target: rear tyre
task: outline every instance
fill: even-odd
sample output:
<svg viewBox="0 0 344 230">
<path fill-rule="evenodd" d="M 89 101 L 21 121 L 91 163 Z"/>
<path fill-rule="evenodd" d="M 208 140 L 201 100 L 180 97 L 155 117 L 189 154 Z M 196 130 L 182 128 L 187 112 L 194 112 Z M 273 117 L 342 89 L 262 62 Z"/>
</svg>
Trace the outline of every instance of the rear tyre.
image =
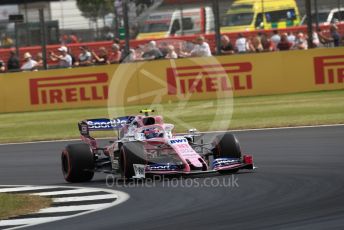
<svg viewBox="0 0 344 230">
<path fill-rule="evenodd" d="M 61 158 L 62 166 L 62 170 L 65 180 L 72 183 L 81 182 L 85 182 L 89 181 L 93 178 L 94 174 L 94 157 L 88 145 L 82 143 L 78 144 L 68 145 L 62 153 Z"/>
<path fill-rule="evenodd" d="M 124 179 L 131 179 L 135 174 L 134 168 L 133 164 L 139 164 L 146 165 L 146 162 L 144 154 L 144 149 L 142 144 L 137 142 L 129 142 L 127 143 L 123 143 L 120 150 L 120 168 L 121 174 Z"/>
</svg>

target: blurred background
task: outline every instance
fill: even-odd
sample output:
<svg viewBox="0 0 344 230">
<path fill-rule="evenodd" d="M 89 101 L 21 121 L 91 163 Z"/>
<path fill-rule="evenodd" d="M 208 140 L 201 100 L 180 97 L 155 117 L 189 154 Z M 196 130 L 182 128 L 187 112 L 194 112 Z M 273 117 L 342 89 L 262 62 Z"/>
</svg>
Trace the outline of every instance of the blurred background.
<svg viewBox="0 0 344 230">
<path fill-rule="evenodd" d="M 7 36 L 15 40 L 15 27 L 14 23 L 9 23 L 8 19 L 9 15 L 14 15 L 19 14 L 23 15 L 24 22 L 17 24 L 19 46 L 29 46 L 41 44 L 40 28 L 39 23 L 39 9 L 43 9 L 47 33 L 47 44 L 58 44 L 62 42 L 72 43 L 78 41 L 86 42 L 112 40 L 116 36 L 122 38 L 124 33 L 122 2 L 121 0 L 110 0 L 98 1 L 74 0 L 30 1 L 31 0 L 12 1 L 0 1 L 0 26 L 1 42 Z M 129 0 L 128 3 L 129 31 L 131 39 L 140 38 L 156 38 L 160 36 L 152 34 L 155 32 L 167 32 L 173 23 L 173 18 L 178 17 L 178 11 L 186 11 L 181 15 L 186 18 L 183 20 L 184 34 L 199 33 L 195 27 L 192 32 L 189 28 L 197 26 L 192 24 L 196 17 L 187 17 L 191 14 L 197 14 L 201 15 L 201 9 L 209 7 L 212 10 L 213 1 L 202 0 L 198 1 L 192 0 Z M 333 10 L 344 7 L 341 0 L 319 0 L 317 1 L 312 1 L 312 11 L 315 12 L 315 6 L 317 6 L 320 22 L 326 22 L 325 19 Z M 245 15 L 237 15 L 237 18 L 228 17 L 228 12 L 235 1 L 231 0 L 218 0 L 222 27 L 239 24 L 243 20 L 249 20 L 248 18 L 244 19 Z M 306 12 L 304 0 L 296 0 L 297 8 L 301 21 Z M 265 5 L 267 11 L 272 2 L 279 2 L 275 0 L 259 0 L 260 4 Z M 338 21 L 342 19 L 341 13 L 332 18 Z M 246 17 L 254 17 L 253 12 L 252 15 L 246 15 Z M 2 46 L 10 45 L 3 42 L 2 42 Z M 248 25 L 247 28 L 242 27 L 243 30 L 249 30 Z M 165 37 L 168 35 L 165 34 L 160 37 Z M 279 5 L 275 3 L 275 8 Z M 213 31 L 213 27 L 208 30 Z"/>
<path fill-rule="evenodd" d="M 105 63 L 119 63 L 126 59 L 131 61 L 150 60 L 143 55 L 156 47 L 165 55 L 169 49 L 176 52 L 178 58 L 190 56 L 198 38 L 208 43 L 212 54 L 220 54 L 221 44 L 227 46 L 234 46 L 233 52 L 225 52 L 221 54 L 242 53 L 240 46 L 241 38 L 245 38 L 248 47 L 243 52 L 256 52 L 281 50 L 277 46 L 283 36 L 288 38 L 291 44 L 282 44 L 282 49 L 301 49 L 339 46 L 343 44 L 342 36 L 344 31 L 344 3 L 340 0 L 201 0 L 55 0 L 48 1 L 31 0 L 0 0 L 0 57 L 3 63 L 12 58 L 17 59 L 21 63 L 30 56 L 43 61 L 40 67 L 46 69 L 55 67 L 59 56 L 51 55 L 64 45 L 73 59 L 72 66 L 80 66 L 77 59 L 80 55 L 80 48 L 92 53 L 92 63 L 98 63 L 95 53 L 98 50 L 98 55 L 115 56 L 113 62 L 106 59 Z M 307 21 L 307 13 L 311 17 L 312 21 Z M 221 35 L 226 35 L 225 41 L 221 40 Z M 17 68 L 6 68 L 16 72 Z"/>
</svg>

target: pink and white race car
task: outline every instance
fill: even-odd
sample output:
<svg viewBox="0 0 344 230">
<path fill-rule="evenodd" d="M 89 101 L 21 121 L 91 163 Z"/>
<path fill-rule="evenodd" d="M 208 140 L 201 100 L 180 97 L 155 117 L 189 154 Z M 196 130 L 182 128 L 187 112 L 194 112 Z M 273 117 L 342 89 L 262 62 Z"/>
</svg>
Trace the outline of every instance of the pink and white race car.
<svg viewBox="0 0 344 230">
<path fill-rule="evenodd" d="M 62 164 L 62 169 L 65 180 L 69 182 L 83 182 L 90 181 L 93 177 L 95 172 L 111 173 L 125 179 L 138 178 L 143 178 L 153 175 L 183 175 L 213 173 L 234 173 L 241 169 L 254 169 L 252 156 L 248 155 L 242 155 L 239 143 L 235 136 L 230 133 L 219 134 L 215 139 L 209 143 L 203 143 L 204 141 L 196 130 L 189 130 L 189 133 L 185 135 L 173 135 L 174 124 L 164 124 L 162 116 L 154 116 L 148 115 L 154 110 L 142 110 L 143 115 L 121 117 L 114 119 L 97 119 L 85 120 L 78 123 L 81 138 L 84 143 L 68 145 L 63 151 L 61 156 Z M 104 147 L 100 147 L 98 143 L 94 138 L 90 136 L 90 131 L 117 130 L 117 140 L 109 142 L 111 143 Z"/>
</svg>

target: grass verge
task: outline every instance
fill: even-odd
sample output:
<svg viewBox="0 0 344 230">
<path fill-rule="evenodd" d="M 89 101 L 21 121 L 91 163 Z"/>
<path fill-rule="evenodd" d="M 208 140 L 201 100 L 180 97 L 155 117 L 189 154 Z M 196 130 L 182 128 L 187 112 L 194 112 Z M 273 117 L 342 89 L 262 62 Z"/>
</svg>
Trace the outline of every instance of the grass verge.
<svg viewBox="0 0 344 230">
<path fill-rule="evenodd" d="M 32 213 L 36 212 L 43 208 L 49 207 L 51 204 L 51 199 L 37 196 L 20 194 L 21 195 L 13 194 L 8 194 L 2 193 L 4 194 L 0 194 L 0 220 L 8 219 L 8 218 L 21 215 Z"/>
<path fill-rule="evenodd" d="M 344 123 L 344 90 L 330 91 L 306 93 L 279 95 L 235 98 L 233 101 L 233 115 L 231 120 L 230 129 L 258 128 L 273 127 L 323 124 Z M 79 136 L 77 126 L 77 122 L 84 119 L 91 118 L 108 117 L 108 112 L 107 108 L 96 108 L 92 109 L 74 109 L 54 111 L 0 114 L 0 143 L 42 140 L 78 138 Z M 165 122 L 170 122 L 176 124 L 176 132 L 185 132 L 186 128 L 181 125 L 177 125 L 173 116 L 177 116 L 179 120 L 192 126 L 201 131 L 209 130 L 210 122 L 214 120 L 215 114 L 218 108 L 229 108 L 232 104 L 226 100 L 219 100 L 215 101 L 197 101 L 189 102 L 186 107 L 180 108 L 178 103 L 171 103 L 162 105 L 164 109 L 157 112 L 165 116 Z M 122 108 L 125 113 L 119 115 L 137 114 L 139 110 L 148 106 L 131 106 Z M 222 119 L 230 119 L 231 115 L 230 112 L 224 112 Z M 111 133 L 98 133 L 96 137 L 105 136 L 111 136 Z M 215 129 L 221 130 L 224 127 L 219 127 Z"/>
</svg>

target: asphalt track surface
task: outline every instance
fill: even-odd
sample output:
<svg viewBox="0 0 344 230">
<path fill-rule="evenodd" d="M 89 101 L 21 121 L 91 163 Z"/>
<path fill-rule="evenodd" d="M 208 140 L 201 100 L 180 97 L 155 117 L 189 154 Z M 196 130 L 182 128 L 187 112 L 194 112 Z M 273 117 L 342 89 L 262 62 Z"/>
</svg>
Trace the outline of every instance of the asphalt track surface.
<svg viewBox="0 0 344 230">
<path fill-rule="evenodd" d="M 344 229 L 344 126 L 329 127 L 240 132 L 236 133 L 241 143 L 243 151 L 254 155 L 255 162 L 258 169 L 253 173 L 241 173 L 236 175 L 238 187 L 218 187 L 182 186 L 182 179 L 177 186 L 167 186 L 160 180 L 149 186 L 140 185 L 135 187 L 125 187 L 121 183 L 116 189 L 131 194 L 128 201 L 112 208 L 102 211 L 70 219 L 35 226 L 28 229 L 58 229 L 63 228 L 71 230 L 78 229 L 253 229 Z M 66 185 L 60 171 L 60 150 L 65 146 L 66 142 L 44 143 L 0 146 L 0 184 Z M 72 184 L 76 186 L 106 187 L 104 175 L 97 175 L 92 183 Z M 210 179 L 202 178 L 193 178 L 201 184 Z M 228 180 L 231 176 L 213 177 L 222 180 Z"/>
</svg>

